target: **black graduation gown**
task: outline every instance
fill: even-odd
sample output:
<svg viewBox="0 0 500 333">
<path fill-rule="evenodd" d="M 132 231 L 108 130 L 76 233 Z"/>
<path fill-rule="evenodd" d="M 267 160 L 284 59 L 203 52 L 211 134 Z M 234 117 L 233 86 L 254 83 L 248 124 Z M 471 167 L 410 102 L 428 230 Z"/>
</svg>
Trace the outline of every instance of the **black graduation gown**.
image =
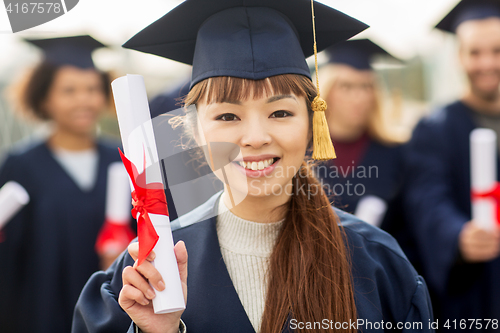
<svg viewBox="0 0 500 333">
<path fill-rule="evenodd" d="M 18 332 L 38 332 L 65 333 L 70 332 L 73 310 L 80 292 L 88 278 L 99 269 L 99 260 L 94 248 L 98 233 L 104 221 L 106 184 L 108 165 L 119 160 L 117 145 L 113 146 L 109 143 L 99 142 L 97 146 L 98 154 L 98 169 L 95 187 L 87 192 L 83 192 L 55 159 L 45 143 L 37 143 L 27 148 L 19 149 L 10 153 L 0 170 L 0 187 L 8 181 L 13 180 L 21 184 L 29 193 L 30 201 L 2 230 L 4 239 L 0 244 L 0 329 L 1 333 Z"/>
<path fill-rule="evenodd" d="M 391 236 L 377 228 L 371 226 L 340 210 L 335 209 L 346 231 L 352 256 L 355 297 L 359 318 L 374 323 L 389 322 L 394 323 L 392 332 L 433 332 L 427 328 L 432 316 L 432 311 L 425 282 L 415 271 Z M 220 192 L 183 219 L 183 225 L 177 220 L 172 222 L 174 241 L 184 240 L 189 254 L 188 267 L 188 294 L 187 307 L 182 317 L 189 333 L 202 332 L 206 333 L 225 332 L 252 333 L 254 330 L 239 299 L 222 258 L 216 232 L 216 217 L 206 218 L 214 215 Z M 133 326 L 130 319 L 117 303 L 117 299 L 122 286 L 121 272 L 125 267 L 134 263 L 128 253 L 124 253 L 106 272 L 95 273 L 87 283 L 77 303 L 73 325 L 73 333 L 94 332 L 133 332 Z M 394 329 L 397 322 L 407 323 L 420 322 L 424 325 L 422 329 Z M 382 329 L 370 329 L 362 326 L 363 332 L 382 332 Z M 282 332 L 290 332 L 286 328 Z"/>
<path fill-rule="evenodd" d="M 476 128 L 472 116 L 472 110 L 461 102 L 455 102 L 420 122 L 415 130 L 405 159 L 409 171 L 408 178 L 409 184 L 406 194 L 406 208 L 410 222 L 410 227 L 417 243 L 420 259 L 423 266 L 423 274 L 428 282 L 433 298 L 436 315 L 442 322 L 448 319 L 500 319 L 500 258 L 487 263 L 467 264 L 462 261 L 459 254 L 458 241 L 459 234 L 464 224 L 471 219 L 470 184 L 470 151 L 469 136 L 472 130 Z M 490 331 L 494 330 L 490 324 Z"/>
</svg>

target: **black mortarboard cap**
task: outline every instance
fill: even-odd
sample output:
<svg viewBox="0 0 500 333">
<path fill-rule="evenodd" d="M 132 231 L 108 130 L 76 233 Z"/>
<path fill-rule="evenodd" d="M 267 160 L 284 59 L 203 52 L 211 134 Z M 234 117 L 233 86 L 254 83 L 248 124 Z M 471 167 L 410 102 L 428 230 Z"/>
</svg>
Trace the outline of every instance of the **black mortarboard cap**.
<svg viewBox="0 0 500 333">
<path fill-rule="evenodd" d="M 91 55 L 94 50 L 98 48 L 104 47 L 106 46 L 88 35 L 83 35 L 81 36 L 75 36 L 45 39 L 26 39 L 26 41 L 42 49 L 45 56 L 45 61 L 57 65 L 70 65 L 82 68 L 95 68 Z"/>
<path fill-rule="evenodd" d="M 326 49 L 329 59 L 329 63 L 342 64 L 348 65 L 359 70 L 372 70 L 371 63 L 374 56 L 378 55 L 394 57 L 381 47 L 368 39 L 359 39 L 355 40 L 350 40 L 337 44 Z"/>
<path fill-rule="evenodd" d="M 472 20 L 480 20 L 495 17 L 500 17 L 500 0 L 461 0 L 436 26 L 436 28 L 448 32 L 455 33 L 459 25 L 464 22 Z"/>
<path fill-rule="evenodd" d="M 191 87 L 206 78 L 218 76 L 231 76 L 249 79 L 259 79 L 282 74 L 299 74 L 311 77 L 305 58 L 313 54 L 313 35 L 311 9 L 311 2 L 307 0 L 187 0 L 137 34 L 124 44 L 124 47 L 161 56 L 184 63 L 193 65 Z M 315 2 L 317 48 L 321 50 L 335 43 L 346 40 L 367 28 L 368 26 L 328 6 Z"/>
</svg>

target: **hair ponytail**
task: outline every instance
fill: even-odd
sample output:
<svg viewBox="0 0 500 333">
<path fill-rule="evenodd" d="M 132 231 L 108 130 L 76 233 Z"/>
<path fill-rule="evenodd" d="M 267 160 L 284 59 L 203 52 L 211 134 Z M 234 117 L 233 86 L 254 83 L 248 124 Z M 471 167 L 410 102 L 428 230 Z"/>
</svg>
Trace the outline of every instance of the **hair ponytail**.
<svg viewBox="0 0 500 333">
<path fill-rule="evenodd" d="M 317 179 L 313 176 L 309 166 L 304 163 L 293 180 L 293 192 L 283 226 L 270 259 L 267 296 L 260 333 L 271 333 L 280 332 L 288 318 L 301 322 L 320 322 L 325 319 L 334 323 L 342 323 L 356 320 L 356 308 L 354 302 L 349 255 L 345 245 L 345 233 L 330 205 L 329 201 Z M 305 332 L 326 332 L 332 330 L 319 327 L 312 329 L 297 330 Z M 341 332 L 354 332 L 355 330 L 345 329 Z"/>
</svg>

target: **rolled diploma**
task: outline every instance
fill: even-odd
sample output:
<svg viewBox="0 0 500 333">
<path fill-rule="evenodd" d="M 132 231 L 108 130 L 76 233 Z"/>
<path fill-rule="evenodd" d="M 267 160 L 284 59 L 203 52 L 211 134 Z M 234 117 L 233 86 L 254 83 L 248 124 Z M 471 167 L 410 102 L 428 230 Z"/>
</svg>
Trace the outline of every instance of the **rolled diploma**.
<svg viewBox="0 0 500 333">
<path fill-rule="evenodd" d="M 109 165 L 108 170 L 108 177 L 106 197 L 106 220 L 115 224 L 124 225 L 128 224 L 129 222 L 131 199 L 129 177 L 124 166 L 121 162 L 116 162 Z"/>
<path fill-rule="evenodd" d="M 147 166 L 146 183 L 161 183 L 162 181 L 158 157 L 144 81 L 141 75 L 127 75 L 113 81 L 112 86 L 121 136 L 125 155 L 137 168 L 140 174 Z M 166 288 L 162 291 L 155 290 L 156 296 L 153 300 L 154 312 L 158 314 L 173 312 L 185 309 L 185 303 L 176 258 L 173 250 L 174 246 L 170 223 L 168 216 L 153 214 L 148 214 L 159 237 L 158 241 L 154 249 L 156 257 L 153 263 L 163 278 Z M 144 153 L 146 157 L 146 166 L 144 166 Z"/>
<path fill-rule="evenodd" d="M 30 199 L 28 194 L 24 187 L 18 183 L 14 181 L 8 181 L 0 190 L 0 230 L 5 226 L 8 221 L 24 206 L 28 203 Z"/>
<path fill-rule="evenodd" d="M 362 197 L 359 201 L 355 212 L 355 216 L 368 223 L 375 226 L 380 227 L 381 224 L 387 209 L 387 203 L 382 199 L 376 196 L 371 195 L 367 195 Z"/>
<path fill-rule="evenodd" d="M 470 135 L 471 180 L 471 190 L 479 193 L 492 190 L 496 184 L 497 164 L 497 144 L 496 133 L 489 129 L 479 128 L 472 131 Z M 472 215 L 473 221 L 483 228 L 488 230 L 493 229 L 496 223 L 496 204 L 493 198 L 477 198 L 472 201 Z"/>
</svg>

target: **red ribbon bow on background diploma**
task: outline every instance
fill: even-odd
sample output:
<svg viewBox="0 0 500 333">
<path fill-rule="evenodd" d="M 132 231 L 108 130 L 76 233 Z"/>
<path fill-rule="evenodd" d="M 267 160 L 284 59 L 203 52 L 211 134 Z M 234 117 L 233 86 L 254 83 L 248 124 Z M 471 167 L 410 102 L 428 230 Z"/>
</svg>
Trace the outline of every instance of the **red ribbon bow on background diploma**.
<svg viewBox="0 0 500 333">
<path fill-rule="evenodd" d="M 473 200 L 481 198 L 491 198 L 495 201 L 496 207 L 496 220 L 497 224 L 500 224 L 500 183 L 496 181 L 495 185 L 492 190 L 482 192 L 478 192 L 473 190 L 471 192 L 472 201 Z"/>
<path fill-rule="evenodd" d="M 155 246 L 159 238 L 150 219 L 149 214 L 168 215 L 168 209 L 162 183 L 154 183 L 146 184 L 146 158 L 144 153 L 144 172 L 139 174 L 136 167 L 119 149 L 120 156 L 134 187 L 132 194 L 132 202 L 133 206 L 132 213 L 133 217 L 137 219 L 138 226 L 137 226 L 139 246 L 138 265 L 140 265 L 148 256 Z"/>
</svg>

